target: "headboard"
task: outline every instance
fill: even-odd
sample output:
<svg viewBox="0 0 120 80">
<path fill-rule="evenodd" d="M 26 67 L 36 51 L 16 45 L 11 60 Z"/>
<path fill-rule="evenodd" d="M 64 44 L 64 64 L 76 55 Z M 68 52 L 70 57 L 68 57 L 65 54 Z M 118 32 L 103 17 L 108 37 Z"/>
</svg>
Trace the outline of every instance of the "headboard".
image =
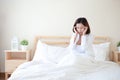
<svg viewBox="0 0 120 80">
<path fill-rule="evenodd" d="M 34 40 L 34 47 L 32 51 L 31 58 L 32 59 L 34 55 L 36 48 L 36 47 L 38 40 L 40 40 L 45 43 L 50 45 L 61 46 L 65 47 L 69 45 L 70 37 L 71 36 L 36 36 Z M 94 44 L 104 43 L 105 42 L 110 42 L 110 38 L 109 37 L 101 36 L 96 36 L 94 40 Z"/>
</svg>

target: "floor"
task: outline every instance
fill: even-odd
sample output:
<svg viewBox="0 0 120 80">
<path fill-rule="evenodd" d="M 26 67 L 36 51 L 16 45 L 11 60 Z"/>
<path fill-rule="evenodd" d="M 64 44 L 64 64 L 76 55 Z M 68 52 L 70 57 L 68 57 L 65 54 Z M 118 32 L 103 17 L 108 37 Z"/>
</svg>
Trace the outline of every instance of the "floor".
<svg viewBox="0 0 120 80">
<path fill-rule="evenodd" d="M 5 73 L 0 73 L 0 80 L 5 80 Z M 10 76 L 9 74 L 8 76 Z"/>
<path fill-rule="evenodd" d="M 0 80 L 5 80 L 5 78 L 1 78 L 0 76 Z"/>
<path fill-rule="evenodd" d="M 5 76 L 2 74 L 0 74 L 0 80 L 5 80 Z"/>
</svg>

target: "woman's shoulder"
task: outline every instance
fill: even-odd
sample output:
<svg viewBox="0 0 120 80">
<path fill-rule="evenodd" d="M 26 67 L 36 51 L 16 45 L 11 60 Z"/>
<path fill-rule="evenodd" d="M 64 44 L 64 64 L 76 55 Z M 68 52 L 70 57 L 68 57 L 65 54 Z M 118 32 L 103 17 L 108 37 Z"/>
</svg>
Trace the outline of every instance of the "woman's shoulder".
<svg viewBox="0 0 120 80">
<path fill-rule="evenodd" d="M 93 38 L 94 38 L 94 35 L 92 33 L 84 35 L 84 37 Z M 77 35 L 76 34 L 76 33 L 72 33 L 72 37 Z"/>
<path fill-rule="evenodd" d="M 88 36 L 93 37 L 95 36 L 91 33 L 89 34 L 88 35 Z"/>
<path fill-rule="evenodd" d="M 94 35 L 90 33 L 91 34 L 87 34 L 86 37 L 94 39 Z"/>
<path fill-rule="evenodd" d="M 92 37 L 94 35 L 90 33 L 91 34 L 87 34 L 83 36 L 89 37 Z"/>
</svg>

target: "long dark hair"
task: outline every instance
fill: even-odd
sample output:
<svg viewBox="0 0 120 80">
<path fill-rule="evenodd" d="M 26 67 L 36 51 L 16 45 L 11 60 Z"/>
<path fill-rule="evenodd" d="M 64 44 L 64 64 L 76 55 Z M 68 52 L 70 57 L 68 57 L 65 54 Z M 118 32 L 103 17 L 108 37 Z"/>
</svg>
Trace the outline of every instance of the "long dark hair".
<svg viewBox="0 0 120 80">
<path fill-rule="evenodd" d="M 90 32 L 90 27 L 86 18 L 82 17 L 78 18 L 75 22 L 73 26 L 73 29 L 72 29 L 75 34 L 74 27 L 76 27 L 76 25 L 80 23 L 89 28 L 87 29 L 86 34 L 90 34 L 91 30 Z"/>
</svg>

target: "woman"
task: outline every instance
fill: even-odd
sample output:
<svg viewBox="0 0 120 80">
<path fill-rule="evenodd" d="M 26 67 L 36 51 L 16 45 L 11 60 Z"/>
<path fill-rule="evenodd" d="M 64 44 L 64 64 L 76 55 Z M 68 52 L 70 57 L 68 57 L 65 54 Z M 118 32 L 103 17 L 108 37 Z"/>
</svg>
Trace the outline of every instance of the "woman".
<svg viewBox="0 0 120 80">
<path fill-rule="evenodd" d="M 82 17 L 81 17 L 77 19 L 74 24 L 73 28 L 73 32 L 74 32 L 71 38 L 69 47 L 72 52 L 73 53 L 79 55 L 80 54 L 94 57 L 93 48 L 92 50 L 93 36 L 89 33 L 91 32 L 90 27 L 86 18 Z"/>
<path fill-rule="evenodd" d="M 93 61 L 94 57 L 94 53 L 92 48 L 93 38 L 93 37 L 90 33 L 90 29 L 87 19 L 83 17 L 79 18 L 75 21 L 73 28 L 73 34 L 71 38 L 70 43 L 68 47 L 68 49 L 70 52 L 70 54 L 66 55 L 59 63 L 59 65 L 66 66 L 70 65 L 75 66 L 79 64 L 79 65 L 82 64 L 91 63 L 89 62 Z"/>
</svg>

